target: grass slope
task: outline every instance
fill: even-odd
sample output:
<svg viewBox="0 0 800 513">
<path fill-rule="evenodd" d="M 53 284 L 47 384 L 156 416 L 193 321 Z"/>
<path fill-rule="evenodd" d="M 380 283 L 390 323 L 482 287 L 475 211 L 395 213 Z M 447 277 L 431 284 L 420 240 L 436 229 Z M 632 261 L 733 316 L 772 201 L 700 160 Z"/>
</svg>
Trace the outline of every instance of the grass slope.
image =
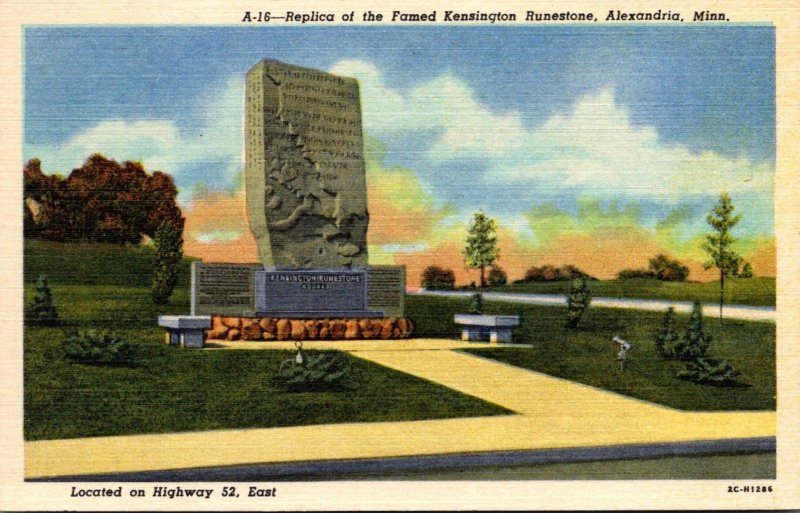
<svg viewBox="0 0 800 513">
<path fill-rule="evenodd" d="M 40 274 L 45 274 L 51 284 L 92 285 L 150 286 L 152 282 L 152 273 L 155 254 L 151 246 L 127 246 L 97 243 L 81 243 L 75 244 L 38 240 L 24 240 L 24 283 L 34 283 Z M 190 259 L 185 258 L 179 269 L 178 287 L 188 287 L 190 278 Z"/>
<path fill-rule="evenodd" d="M 670 300 L 677 301 L 700 301 L 704 303 L 719 303 L 719 282 L 665 282 L 654 279 L 639 278 L 626 280 L 601 280 L 588 282 L 592 293 L 595 297 L 609 297 Z M 774 278 L 727 278 L 725 282 L 725 303 L 760 306 L 776 306 L 776 287 Z M 537 282 L 512 284 L 490 288 L 494 291 L 545 294 L 567 294 L 570 286 L 569 280 L 556 282 Z"/>
<path fill-rule="evenodd" d="M 663 317 L 662 313 L 620 309 L 589 308 L 577 331 L 564 329 L 565 307 L 523 305 L 497 302 L 485 303 L 485 313 L 521 315 L 521 324 L 514 332 L 514 341 L 534 345 L 530 348 L 469 349 L 470 353 L 615 392 L 685 410 L 774 410 L 776 402 L 775 324 L 727 320 L 720 326 L 718 319 L 707 318 L 704 325 L 713 336 L 708 356 L 723 357 L 743 373 L 741 380 L 744 385 L 738 388 L 722 388 L 683 381 L 675 377 L 685 364 L 675 361 L 664 361 L 656 351 L 654 337 Z M 407 300 L 407 315 L 415 321 L 417 336 L 456 337 L 461 330 L 452 322 L 453 314 L 467 311 L 468 299 L 409 296 Z M 629 367 L 621 373 L 616 358 L 616 345 L 610 341 L 616 334 L 632 343 L 633 347 L 629 353 Z M 678 324 L 682 333 L 688 321 L 688 315 L 677 315 Z"/>
<path fill-rule="evenodd" d="M 507 414 L 508 410 L 429 382 L 350 356 L 351 376 L 343 390 L 308 393 L 288 393 L 273 384 L 273 377 L 289 354 L 277 351 L 186 351 L 164 345 L 164 331 L 155 324 L 158 314 L 189 312 L 188 261 L 184 261 L 181 283 L 166 308 L 152 304 L 148 285 L 152 253 L 146 248 L 129 248 L 101 245 L 73 245 L 36 242 L 26 242 L 26 304 L 30 300 L 37 274 L 47 273 L 62 326 L 55 328 L 26 326 L 24 340 L 24 435 L 27 440 L 234 428 L 287 426 L 344 422 L 393 421 Z M 142 355 L 136 367 L 101 367 L 66 362 L 61 354 L 62 328 L 68 326 L 81 328 L 114 326 L 114 330 L 142 346 Z"/>
</svg>

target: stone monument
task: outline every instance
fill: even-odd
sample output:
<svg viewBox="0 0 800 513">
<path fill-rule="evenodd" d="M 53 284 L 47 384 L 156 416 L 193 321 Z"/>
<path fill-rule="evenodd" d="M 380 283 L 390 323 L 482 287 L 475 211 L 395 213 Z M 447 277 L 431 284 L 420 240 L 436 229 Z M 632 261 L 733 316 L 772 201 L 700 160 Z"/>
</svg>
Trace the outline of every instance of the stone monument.
<svg viewBox="0 0 800 513">
<path fill-rule="evenodd" d="M 366 237 L 368 220 L 359 91 L 357 80 L 264 59 L 249 70 L 246 82 L 245 172 L 248 216 L 251 229 L 258 244 L 260 260 L 263 265 L 280 269 L 367 267 Z"/>
<path fill-rule="evenodd" d="M 192 263 L 191 316 L 211 316 L 210 338 L 261 340 L 319 338 L 397 338 L 409 336 L 413 325 L 404 317 L 405 268 L 401 266 L 369 266 L 367 256 L 368 217 L 360 99 L 357 80 L 266 59 L 253 66 L 247 73 L 245 103 L 245 185 L 249 226 L 258 244 L 259 264 Z M 181 338 L 173 332 L 173 341 Z"/>
</svg>

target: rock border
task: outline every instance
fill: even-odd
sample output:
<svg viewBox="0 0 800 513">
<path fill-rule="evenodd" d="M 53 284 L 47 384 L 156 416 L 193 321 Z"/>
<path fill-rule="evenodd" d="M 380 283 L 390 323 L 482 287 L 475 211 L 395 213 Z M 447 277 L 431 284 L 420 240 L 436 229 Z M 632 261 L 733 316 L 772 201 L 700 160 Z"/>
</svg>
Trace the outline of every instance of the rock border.
<svg viewBox="0 0 800 513">
<path fill-rule="evenodd" d="M 397 339 L 410 337 L 414 328 L 412 321 L 407 318 L 363 318 L 333 319 L 290 319 L 274 317 L 245 317 L 211 316 L 211 328 L 205 331 L 207 340 L 283 341 L 288 340 L 344 340 L 367 339 Z"/>
</svg>

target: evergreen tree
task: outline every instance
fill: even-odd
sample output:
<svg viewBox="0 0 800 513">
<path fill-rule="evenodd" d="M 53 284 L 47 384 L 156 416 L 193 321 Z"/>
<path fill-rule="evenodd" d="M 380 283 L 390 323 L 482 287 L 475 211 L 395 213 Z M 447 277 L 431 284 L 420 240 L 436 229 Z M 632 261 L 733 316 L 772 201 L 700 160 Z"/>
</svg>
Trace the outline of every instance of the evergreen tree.
<svg viewBox="0 0 800 513">
<path fill-rule="evenodd" d="M 58 316 L 56 308 L 53 302 L 52 295 L 47 279 L 46 275 L 40 275 L 35 286 L 35 294 L 31 303 L 29 306 L 28 319 L 32 322 L 45 325 L 52 325 L 56 324 L 58 320 Z"/>
<path fill-rule="evenodd" d="M 723 316 L 724 290 L 725 278 L 738 270 L 740 258 L 731 248 L 732 243 L 736 241 L 730 234 L 731 229 L 741 220 L 741 215 L 733 215 L 734 207 L 728 194 L 724 191 L 720 196 L 719 202 L 714 207 L 707 217 L 707 223 L 714 229 L 714 233 L 707 235 L 703 248 L 711 259 L 704 264 L 705 268 L 717 267 L 720 274 L 720 322 Z"/>
<path fill-rule="evenodd" d="M 695 301 L 693 305 L 688 327 L 681 340 L 676 346 L 675 357 L 682 360 L 694 360 L 705 355 L 713 336 L 704 332 L 702 310 L 701 303 Z"/>
<path fill-rule="evenodd" d="M 566 327 L 573 329 L 576 328 L 585 311 L 589 306 L 591 302 L 591 292 L 588 286 L 585 278 L 576 278 L 571 281 L 570 291 L 567 300 L 568 311 L 567 314 Z"/>
<path fill-rule="evenodd" d="M 182 257 L 182 239 L 178 230 L 168 221 L 163 221 L 156 231 L 154 240 L 155 250 L 155 269 L 152 290 L 153 302 L 157 304 L 166 304 L 177 282 L 178 276 L 178 267 Z"/>
<path fill-rule="evenodd" d="M 718 386 L 730 386 L 736 383 L 739 376 L 741 376 L 741 372 L 737 370 L 728 362 L 724 359 L 711 358 L 705 357 L 700 357 L 687 363 L 685 371 L 679 372 L 678 377 L 681 379 Z"/>
<path fill-rule="evenodd" d="M 680 338 L 675 322 L 675 315 L 673 307 L 669 307 L 666 312 L 661 327 L 656 335 L 656 346 L 660 355 L 665 358 L 673 358 L 675 355 L 675 349 L 679 342 Z"/>
<path fill-rule="evenodd" d="M 301 392 L 335 390 L 340 388 L 346 383 L 350 369 L 349 362 L 340 352 L 324 352 L 316 354 L 310 354 L 302 365 L 290 365 L 280 372 L 278 378 L 290 392 Z"/>
<path fill-rule="evenodd" d="M 482 294 L 476 293 L 472 295 L 470 304 L 469 309 L 469 314 L 478 315 L 482 315 L 483 311 L 483 305 Z"/>
</svg>

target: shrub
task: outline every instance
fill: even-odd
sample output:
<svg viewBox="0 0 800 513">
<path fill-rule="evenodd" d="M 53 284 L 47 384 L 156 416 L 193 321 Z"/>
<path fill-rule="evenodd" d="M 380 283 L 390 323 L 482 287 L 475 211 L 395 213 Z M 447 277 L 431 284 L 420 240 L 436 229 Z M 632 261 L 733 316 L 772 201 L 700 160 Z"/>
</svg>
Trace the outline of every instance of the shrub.
<svg viewBox="0 0 800 513">
<path fill-rule="evenodd" d="M 489 286 L 504 285 L 507 283 L 507 276 L 504 270 L 497 266 L 492 266 L 489 271 L 487 279 Z"/>
<path fill-rule="evenodd" d="M 525 274 L 523 278 L 515 281 L 515 283 L 533 282 L 544 281 L 542 272 L 540 267 L 533 266 L 526 270 Z"/>
<path fill-rule="evenodd" d="M 648 278 L 655 278 L 652 272 L 644 269 L 623 269 L 617 274 L 617 278 L 621 280 L 631 279 Z"/>
<path fill-rule="evenodd" d="M 645 278 L 654 278 L 663 281 L 686 281 L 689 275 L 689 271 L 688 267 L 682 264 L 677 260 L 673 260 L 663 254 L 659 254 L 649 260 L 648 269 L 624 269 L 617 274 L 617 278 L 621 280 Z"/>
<path fill-rule="evenodd" d="M 597 279 L 584 272 L 575 266 L 571 264 L 567 264 L 560 268 L 560 275 L 562 279 L 585 278 L 591 280 Z"/>
<path fill-rule="evenodd" d="M 472 295 L 470 304 L 469 309 L 469 314 L 478 315 L 482 315 L 483 311 L 483 302 L 481 293 L 477 293 Z"/>
<path fill-rule="evenodd" d="M 673 260 L 663 254 L 659 254 L 649 260 L 649 272 L 658 279 L 662 281 L 686 281 L 689 275 L 689 271 L 688 267 L 682 264 L 677 260 Z"/>
<path fill-rule="evenodd" d="M 554 266 L 550 265 L 544 265 L 541 269 L 542 276 L 544 281 L 558 281 L 564 279 L 561 275 L 560 269 Z"/>
<path fill-rule="evenodd" d="M 681 339 L 676 345 L 674 354 L 675 358 L 682 360 L 690 361 L 705 355 L 712 339 L 712 335 L 704 333 L 702 313 L 702 308 L 699 302 L 695 301 L 693 307 L 689 322 L 688 328 Z"/>
<path fill-rule="evenodd" d="M 349 365 L 347 359 L 339 352 L 322 352 L 317 354 L 305 355 L 302 365 L 293 363 L 285 367 L 280 373 L 278 377 L 288 391 L 295 392 L 329 390 L 342 387 L 349 372 Z"/>
<path fill-rule="evenodd" d="M 434 265 L 435 266 L 428 266 L 423 272 L 421 278 L 422 286 L 427 289 L 453 289 L 455 284 L 455 276 L 452 270 L 439 267 Z"/>
<path fill-rule="evenodd" d="M 27 318 L 30 322 L 43 325 L 55 325 L 58 321 L 58 316 L 56 308 L 53 302 L 52 295 L 47 279 L 46 275 L 40 275 L 35 286 L 35 293 L 31 303 L 28 308 Z"/>
<path fill-rule="evenodd" d="M 666 312 L 661 327 L 656 335 L 656 347 L 663 358 L 674 358 L 676 346 L 678 345 L 680 339 L 675 322 L 674 307 L 669 307 Z"/>
<path fill-rule="evenodd" d="M 754 275 L 752 266 L 749 262 L 745 261 L 742 268 L 738 273 L 737 276 L 741 278 L 752 278 Z"/>
<path fill-rule="evenodd" d="M 685 371 L 681 371 L 678 375 L 679 378 L 699 383 L 703 383 L 721 386 L 730 385 L 736 382 L 736 378 L 741 375 L 740 371 L 736 370 L 731 364 L 724 359 L 718 359 L 706 357 L 700 357 L 687 363 Z"/>
<path fill-rule="evenodd" d="M 182 239 L 179 231 L 168 221 L 164 221 L 159 226 L 154 237 L 155 253 L 155 268 L 152 289 L 152 299 L 155 304 L 166 304 L 178 280 L 178 266 L 183 255 L 182 250 Z"/>
<path fill-rule="evenodd" d="M 65 358 L 80 363 L 106 365 L 121 365 L 134 363 L 138 352 L 138 347 L 115 333 L 94 331 L 80 332 L 75 330 L 66 333 L 62 346 Z"/>
<path fill-rule="evenodd" d="M 584 278 L 592 280 L 596 279 L 573 265 L 568 264 L 559 268 L 549 264 L 539 267 L 533 266 L 527 270 L 523 279 L 517 281 L 514 283 L 557 281 L 565 281 L 577 278 Z"/>
<path fill-rule="evenodd" d="M 576 328 L 580 320 L 584 313 L 588 308 L 591 302 L 591 293 L 585 278 L 577 278 L 572 280 L 567 302 L 568 310 L 567 314 L 566 327 L 572 329 Z"/>
</svg>

